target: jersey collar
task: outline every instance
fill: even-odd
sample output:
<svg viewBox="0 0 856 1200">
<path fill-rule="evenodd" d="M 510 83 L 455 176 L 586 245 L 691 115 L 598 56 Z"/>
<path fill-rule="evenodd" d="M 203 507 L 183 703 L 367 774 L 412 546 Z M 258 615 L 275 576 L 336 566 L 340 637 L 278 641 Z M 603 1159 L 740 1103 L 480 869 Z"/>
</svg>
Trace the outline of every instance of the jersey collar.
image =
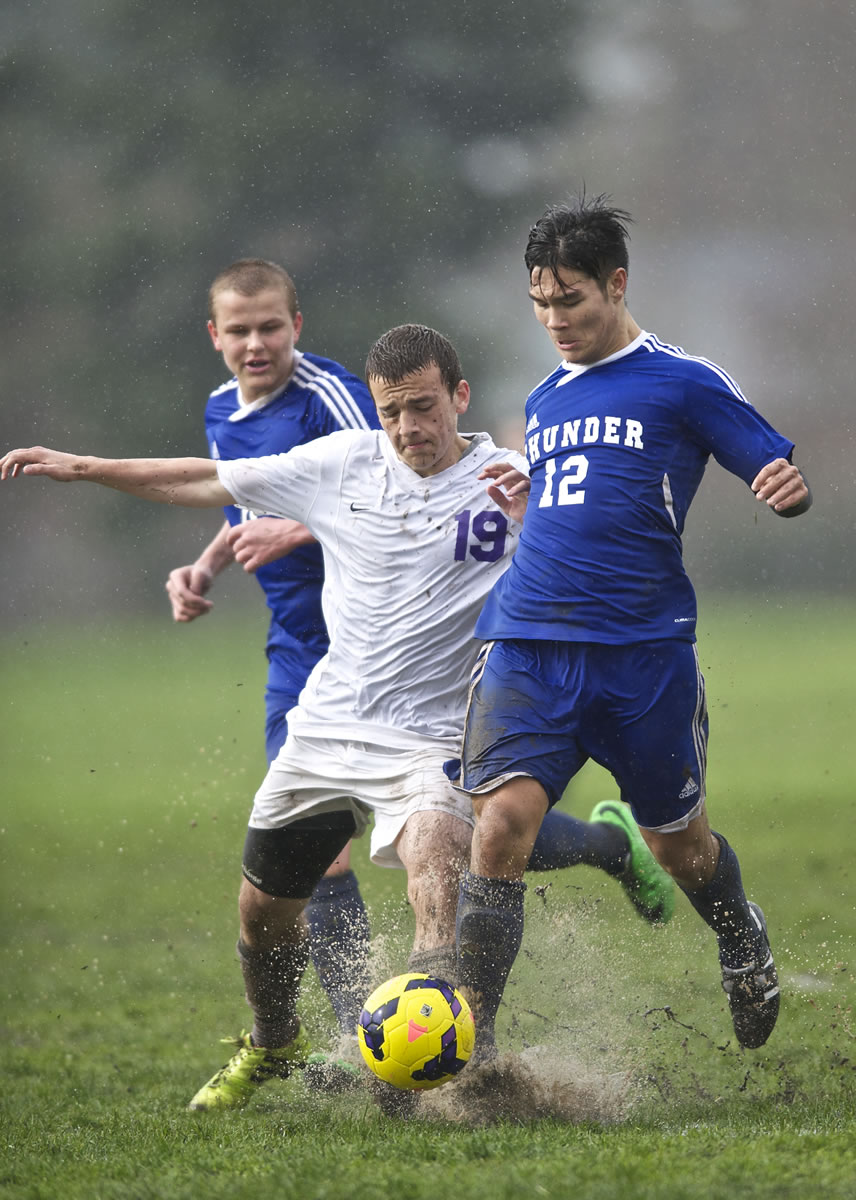
<svg viewBox="0 0 856 1200">
<path fill-rule="evenodd" d="M 591 369 L 617 361 L 635 352 L 649 335 L 646 331 L 642 330 L 636 338 L 627 345 L 609 356 L 590 364 L 577 364 L 563 361 L 559 367 L 567 373 L 567 380 L 563 379 L 562 383 L 579 376 Z"/>
</svg>

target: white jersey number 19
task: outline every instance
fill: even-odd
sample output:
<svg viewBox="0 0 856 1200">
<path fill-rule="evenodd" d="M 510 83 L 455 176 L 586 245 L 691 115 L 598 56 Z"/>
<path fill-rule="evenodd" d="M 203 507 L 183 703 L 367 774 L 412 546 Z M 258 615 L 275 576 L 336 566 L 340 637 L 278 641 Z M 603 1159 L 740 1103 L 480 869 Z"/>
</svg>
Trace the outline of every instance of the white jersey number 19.
<svg viewBox="0 0 856 1200">
<path fill-rule="evenodd" d="M 477 561 L 488 562 L 497 562 L 505 552 L 505 543 L 508 532 L 508 523 L 504 514 L 496 509 L 478 512 L 473 515 L 470 510 L 464 510 L 455 515 L 458 527 L 454 557 L 456 561 L 464 561 L 468 554 Z M 471 534 L 475 541 L 475 545 L 470 543 Z"/>
</svg>

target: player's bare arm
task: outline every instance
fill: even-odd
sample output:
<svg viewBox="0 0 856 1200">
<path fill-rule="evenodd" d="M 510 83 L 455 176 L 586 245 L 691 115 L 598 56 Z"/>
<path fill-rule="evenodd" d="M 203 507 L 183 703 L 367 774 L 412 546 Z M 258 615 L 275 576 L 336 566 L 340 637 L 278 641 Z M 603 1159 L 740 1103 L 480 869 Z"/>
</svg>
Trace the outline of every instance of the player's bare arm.
<svg viewBox="0 0 856 1200">
<path fill-rule="evenodd" d="M 154 459 L 107 459 L 70 454 L 42 447 L 30 447 L 7 452 L 0 460 L 0 480 L 15 478 L 20 474 L 45 476 L 58 482 L 94 482 L 150 501 L 192 507 L 213 507 L 233 503 L 233 499 L 219 481 L 214 463 L 210 459 L 192 458 Z"/>
<path fill-rule="evenodd" d="M 255 572 L 258 568 L 285 556 L 301 545 L 310 543 L 315 540 L 305 526 L 291 519 L 265 516 L 231 527 L 228 532 L 227 539 L 233 558 L 249 573 Z"/>
<path fill-rule="evenodd" d="M 298 546 L 314 541 L 308 530 L 298 522 L 285 518 L 263 517 L 232 527 L 227 521 L 195 562 L 172 570 L 165 585 L 171 603 L 173 619 L 177 622 L 187 623 L 211 611 L 214 603 L 205 597 L 215 578 L 224 568 L 236 561 L 249 573 L 288 554 Z"/>
<path fill-rule="evenodd" d="M 508 463 L 496 463 L 486 467 L 477 478 L 491 480 L 486 489 L 487 493 L 506 515 L 519 523 L 523 523 L 531 482 L 528 475 Z"/>
<path fill-rule="evenodd" d="M 790 517 L 802 514 L 811 506 L 812 500 L 811 493 L 801 472 L 794 464 L 783 458 L 779 458 L 764 466 L 750 486 L 758 499 L 767 503 L 777 514 Z"/>
</svg>

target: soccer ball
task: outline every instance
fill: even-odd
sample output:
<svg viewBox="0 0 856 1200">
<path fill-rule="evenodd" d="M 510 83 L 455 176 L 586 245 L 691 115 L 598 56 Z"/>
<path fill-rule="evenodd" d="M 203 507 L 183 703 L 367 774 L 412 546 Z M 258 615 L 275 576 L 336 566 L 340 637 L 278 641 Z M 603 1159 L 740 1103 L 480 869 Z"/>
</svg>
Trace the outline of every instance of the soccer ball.
<svg viewBox="0 0 856 1200">
<path fill-rule="evenodd" d="M 472 1013 L 465 999 L 448 982 L 423 974 L 410 973 L 397 976 L 378 987 L 368 998 L 360 1015 L 357 1028 L 359 1046 L 363 1057 L 370 1068 L 380 1079 L 400 1089 L 431 1089 L 449 1081 L 464 1068 L 474 1048 L 475 1032 Z"/>
</svg>

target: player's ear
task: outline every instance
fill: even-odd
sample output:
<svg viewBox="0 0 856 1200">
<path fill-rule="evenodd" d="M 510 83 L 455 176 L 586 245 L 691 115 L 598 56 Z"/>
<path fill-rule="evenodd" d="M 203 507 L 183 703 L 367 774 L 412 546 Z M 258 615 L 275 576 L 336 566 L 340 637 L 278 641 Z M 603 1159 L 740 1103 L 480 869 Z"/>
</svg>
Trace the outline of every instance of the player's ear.
<svg viewBox="0 0 856 1200">
<path fill-rule="evenodd" d="M 299 337 L 302 328 L 303 320 L 302 314 L 299 310 L 293 318 L 294 338 L 294 342 L 296 343 Z"/>
<path fill-rule="evenodd" d="M 219 352 L 222 351 L 216 326 L 212 320 L 207 321 L 207 328 L 215 349 Z"/>
<path fill-rule="evenodd" d="M 461 380 L 456 387 L 453 397 L 455 411 L 459 414 L 463 414 L 467 410 L 470 400 L 470 388 L 467 380 Z"/>
<path fill-rule="evenodd" d="M 620 267 L 613 271 L 607 282 L 607 293 L 610 299 L 617 300 L 622 299 L 626 291 L 627 283 L 627 273 L 624 268 Z"/>
</svg>

